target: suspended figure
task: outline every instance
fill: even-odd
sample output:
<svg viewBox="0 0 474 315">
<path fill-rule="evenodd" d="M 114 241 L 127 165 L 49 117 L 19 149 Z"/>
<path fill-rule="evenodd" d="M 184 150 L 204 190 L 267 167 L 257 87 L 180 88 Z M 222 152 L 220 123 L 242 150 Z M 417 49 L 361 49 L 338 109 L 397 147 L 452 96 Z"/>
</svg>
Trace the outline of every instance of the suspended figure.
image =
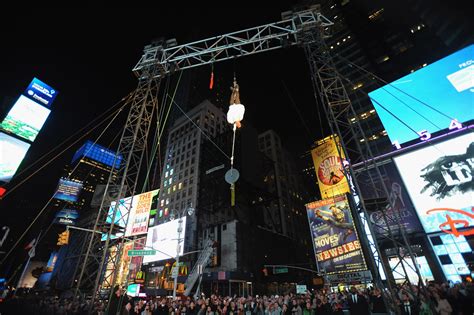
<svg viewBox="0 0 474 315">
<path fill-rule="evenodd" d="M 239 84 L 238 86 L 235 76 L 234 78 L 233 85 L 230 89 L 232 91 L 230 99 L 230 104 L 229 109 L 227 115 L 227 121 L 231 124 L 235 124 L 236 127 L 239 128 L 241 127 L 241 123 L 240 123 L 243 118 L 245 110 L 245 106 L 240 103 Z"/>
</svg>

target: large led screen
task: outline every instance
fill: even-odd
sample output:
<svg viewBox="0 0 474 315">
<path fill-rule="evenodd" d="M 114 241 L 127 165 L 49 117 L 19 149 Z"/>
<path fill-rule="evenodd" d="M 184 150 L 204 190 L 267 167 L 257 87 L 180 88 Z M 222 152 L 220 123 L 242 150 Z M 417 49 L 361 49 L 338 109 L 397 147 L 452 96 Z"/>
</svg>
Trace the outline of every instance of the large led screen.
<svg viewBox="0 0 474 315">
<path fill-rule="evenodd" d="M 158 193 L 158 190 L 152 191 L 126 198 L 120 200 L 115 216 L 114 223 L 117 227 L 125 228 L 125 236 L 133 236 L 147 233 L 150 210 L 153 201 L 155 201 L 155 207 Z M 110 205 L 106 222 L 108 223 L 112 223 L 113 214 L 116 203 L 114 200 Z M 123 235 L 123 233 L 117 233 L 113 238 L 119 237 Z M 105 240 L 104 235 L 101 239 Z"/>
<path fill-rule="evenodd" d="M 366 266 L 357 232 L 353 223 L 350 207 L 346 196 L 342 195 L 310 203 L 306 205 L 308 218 L 312 235 L 314 249 L 319 271 L 326 274 L 352 272 L 366 270 Z"/>
<path fill-rule="evenodd" d="M 60 179 L 59 182 L 57 190 L 54 196 L 54 198 L 62 200 L 69 202 L 76 202 L 82 189 L 83 185 L 84 184 L 80 181 L 71 180 L 65 179 Z"/>
<path fill-rule="evenodd" d="M 474 182 L 473 178 L 474 160 L 474 133 L 469 133 L 464 135 L 419 149 L 394 158 L 395 162 L 424 228 L 427 233 L 442 231 L 456 236 L 463 235 L 474 235 L 474 215 L 472 211 L 474 204 Z"/>
<path fill-rule="evenodd" d="M 148 231 L 145 250 L 152 249 L 157 250 L 156 255 L 145 255 L 143 262 L 146 263 L 163 260 L 176 257 L 177 252 L 179 219 L 175 219 L 166 223 L 161 224 L 150 228 Z M 186 217 L 182 217 L 182 231 L 180 237 L 184 241 L 185 235 Z M 181 243 L 179 255 L 183 255 L 184 244 Z"/>
<path fill-rule="evenodd" d="M 72 163 L 83 156 L 84 156 L 101 163 L 111 167 L 114 166 L 114 168 L 119 168 L 122 160 L 122 155 L 119 154 L 117 157 L 115 152 L 104 147 L 89 140 L 73 155 Z"/>
<path fill-rule="evenodd" d="M 9 182 L 13 177 L 26 154 L 30 146 L 28 143 L 21 141 L 10 136 L 0 132 L 0 181 L 5 182 Z"/>
<path fill-rule="evenodd" d="M 20 96 L 1 124 L 0 127 L 5 130 L 15 134 L 32 142 L 34 141 L 39 132 L 46 120 L 50 112 L 50 110 L 38 104 L 24 96 Z"/>
<path fill-rule="evenodd" d="M 420 136 L 413 131 L 419 132 L 426 130 L 430 133 L 449 128 L 452 119 L 456 119 L 460 122 L 465 122 L 474 119 L 473 93 L 474 89 L 474 65 L 472 61 L 474 57 L 474 44 L 463 49 L 408 75 L 369 93 L 372 102 L 392 142 L 397 141 L 401 144 L 416 139 Z M 403 124 L 410 126 L 412 130 Z"/>
<path fill-rule="evenodd" d="M 56 97 L 58 93 L 55 89 L 52 88 L 48 85 L 36 78 L 34 78 L 29 85 L 24 94 L 33 100 L 46 106 L 50 107 L 52 103 Z"/>
</svg>

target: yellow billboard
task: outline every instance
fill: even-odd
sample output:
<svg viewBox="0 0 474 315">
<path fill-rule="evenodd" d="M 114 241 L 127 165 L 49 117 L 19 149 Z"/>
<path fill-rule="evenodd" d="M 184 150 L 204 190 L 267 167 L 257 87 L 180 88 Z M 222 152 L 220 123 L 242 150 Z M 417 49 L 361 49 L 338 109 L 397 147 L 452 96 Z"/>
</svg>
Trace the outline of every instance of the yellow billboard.
<svg viewBox="0 0 474 315">
<path fill-rule="evenodd" d="M 337 136 L 329 136 L 317 142 L 317 145 L 311 152 L 319 187 L 321 193 L 322 199 L 330 198 L 337 195 L 341 195 L 351 191 L 350 189 L 343 171 L 343 166 L 342 162 L 345 158 Z M 340 157 L 337 146 L 339 146 L 342 158 Z"/>
</svg>

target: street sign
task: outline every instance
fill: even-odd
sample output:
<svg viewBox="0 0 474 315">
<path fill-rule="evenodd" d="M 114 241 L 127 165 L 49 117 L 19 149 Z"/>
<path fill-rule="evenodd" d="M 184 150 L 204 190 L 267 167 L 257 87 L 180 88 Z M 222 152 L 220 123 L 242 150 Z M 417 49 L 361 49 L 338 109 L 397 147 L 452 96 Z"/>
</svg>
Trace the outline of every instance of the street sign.
<svg viewBox="0 0 474 315">
<path fill-rule="evenodd" d="M 284 267 L 274 267 L 273 273 L 275 274 L 279 274 L 288 273 L 288 268 Z"/>
<path fill-rule="evenodd" d="M 178 275 L 178 270 L 179 272 L 178 268 L 174 267 L 172 270 L 172 278 L 176 278 Z"/>
<path fill-rule="evenodd" d="M 156 250 L 129 250 L 128 252 L 128 256 L 139 256 L 152 255 L 156 255 Z"/>
</svg>

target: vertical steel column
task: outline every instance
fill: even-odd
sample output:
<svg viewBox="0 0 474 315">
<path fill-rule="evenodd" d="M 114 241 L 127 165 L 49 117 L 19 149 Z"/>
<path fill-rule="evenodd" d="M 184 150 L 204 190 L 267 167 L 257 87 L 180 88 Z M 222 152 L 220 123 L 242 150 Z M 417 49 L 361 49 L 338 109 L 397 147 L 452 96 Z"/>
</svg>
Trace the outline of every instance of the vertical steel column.
<svg viewBox="0 0 474 315">
<path fill-rule="evenodd" d="M 359 229 L 367 228 L 375 240 L 371 240 L 362 229 L 359 233 L 362 242 L 365 246 L 371 262 L 376 262 L 371 267 L 375 284 L 381 288 L 385 287 L 378 266 L 382 267 L 387 276 L 385 266 L 381 260 L 382 253 L 378 245 L 377 236 L 370 221 L 364 203 L 352 165 L 356 159 L 363 161 L 370 161 L 364 163 L 363 170 L 370 174 L 369 169 L 374 169 L 379 187 L 375 186 L 375 181 L 371 177 L 371 187 L 376 193 L 379 198 L 389 198 L 389 191 L 386 186 L 381 172 L 377 164 L 372 161 L 373 155 L 366 136 L 358 120 L 350 122 L 350 118 L 357 116 L 340 77 L 334 65 L 328 48 L 324 40 L 325 30 L 319 25 L 315 24 L 314 27 L 302 27 L 299 32 L 299 41 L 305 52 L 311 71 L 311 75 L 316 99 L 320 101 L 325 113 L 332 134 L 338 135 L 342 147 L 338 149 L 341 159 L 343 154 L 351 161 L 345 171 L 348 182 L 352 184 L 351 191 L 355 197 L 358 208 L 355 218 L 355 224 L 359 223 Z M 392 231 L 386 215 L 385 209 L 381 209 L 383 221 L 389 235 L 385 237 L 392 242 L 395 248 L 403 248 L 409 253 L 419 278 L 422 279 L 412 251 L 405 234 L 403 226 L 398 223 L 402 239 L 397 239 Z M 384 295 L 386 306 L 397 312 L 399 311 L 393 294 L 395 283 L 387 280 L 387 285 L 390 292 Z M 408 275 L 404 268 L 405 278 L 408 282 Z M 398 250 L 399 259 L 403 262 L 403 258 Z"/>
</svg>

